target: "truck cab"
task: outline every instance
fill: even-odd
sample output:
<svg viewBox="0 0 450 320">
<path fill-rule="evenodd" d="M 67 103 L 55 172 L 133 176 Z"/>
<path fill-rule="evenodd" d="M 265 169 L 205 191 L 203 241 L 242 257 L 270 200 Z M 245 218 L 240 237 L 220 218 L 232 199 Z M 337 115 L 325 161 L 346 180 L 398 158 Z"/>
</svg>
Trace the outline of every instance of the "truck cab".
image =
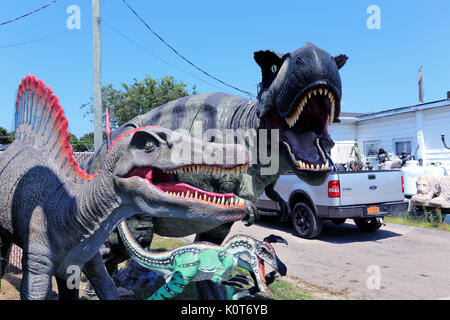
<svg viewBox="0 0 450 320">
<path fill-rule="evenodd" d="M 382 226 L 384 216 L 397 212 L 406 212 L 409 206 L 404 196 L 404 180 L 402 172 L 398 170 L 350 171 L 339 171 L 335 168 L 330 174 L 327 181 L 323 185 L 313 186 L 302 181 L 294 174 L 288 173 L 281 176 L 275 186 L 275 190 L 288 204 L 290 218 L 294 229 L 300 237 L 309 239 L 317 237 L 321 232 L 324 220 L 330 220 L 337 224 L 342 224 L 348 219 L 353 219 L 360 231 L 371 232 L 378 230 Z M 280 211 L 279 205 L 264 194 L 256 204 L 262 214 L 275 214 Z"/>
</svg>

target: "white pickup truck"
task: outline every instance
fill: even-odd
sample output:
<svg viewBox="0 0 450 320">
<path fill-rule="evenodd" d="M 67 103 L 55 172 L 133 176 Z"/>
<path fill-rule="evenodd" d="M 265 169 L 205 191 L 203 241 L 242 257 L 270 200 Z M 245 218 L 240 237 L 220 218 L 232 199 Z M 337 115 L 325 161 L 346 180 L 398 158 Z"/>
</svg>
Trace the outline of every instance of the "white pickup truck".
<svg viewBox="0 0 450 320">
<path fill-rule="evenodd" d="M 328 180 L 321 186 L 312 186 L 302 181 L 294 174 L 289 173 L 281 176 L 277 182 L 274 189 L 287 203 L 292 224 L 296 232 L 300 237 L 309 239 L 317 237 L 321 233 L 323 220 L 330 220 L 337 224 L 343 224 L 347 218 L 353 219 L 360 231 L 377 231 L 383 223 L 383 217 L 396 212 L 404 212 L 408 210 L 408 203 L 404 197 L 404 180 L 401 170 L 348 171 L 334 171 L 330 172 Z M 269 199 L 265 193 L 258 201 L 257 206 L 261 214 L 273 215 L 281 211 L 278 203 Z"/>
</svg>

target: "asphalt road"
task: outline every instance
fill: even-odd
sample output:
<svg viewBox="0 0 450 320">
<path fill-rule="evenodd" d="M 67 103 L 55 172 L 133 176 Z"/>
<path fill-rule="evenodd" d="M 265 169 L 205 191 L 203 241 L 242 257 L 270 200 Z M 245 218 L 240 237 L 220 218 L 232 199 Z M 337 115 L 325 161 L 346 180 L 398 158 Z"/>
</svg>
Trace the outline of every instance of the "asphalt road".
<svg viewBox="0 0 450 320">
<path fill-rule="evenodd" d="M 274 222 L 273 218 L 264 217 L 262 222 L 246 228 L 242 222 L 235 223 L 230 234 L 245 233 L 261 239 L 270 234 L 280 235 L 288 241 L 288 246 L 281 244 L 273 244 L 279 257 L 287 265 L 289 278 L 302 280 L 312 285 L 327 288 L 328 292 L 338 292 L 330 298 L 364 299 L 450 299 L 450 232 L 439 231 L 393 224 L 388 224 L 372 234 L 359 232 L 353 221 L 337 226 L 330 222 L 325 222 L 322 234 L 316 240 L 307 240 L 297 237 L 289 225 L 280 226 Z"/>
</svg>

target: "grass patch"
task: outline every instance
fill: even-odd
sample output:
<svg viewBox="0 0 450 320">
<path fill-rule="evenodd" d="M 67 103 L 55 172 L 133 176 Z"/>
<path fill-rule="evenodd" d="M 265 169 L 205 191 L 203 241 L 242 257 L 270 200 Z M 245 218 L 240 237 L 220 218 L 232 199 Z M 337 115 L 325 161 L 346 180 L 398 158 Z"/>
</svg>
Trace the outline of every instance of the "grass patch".
<svg viewBox="0 0 450 320">
<path fill-rule="evenodd" d="M 187 242 L 182 239 L 166 237 L 155 235 L 152 241 L 151 246 L 151 250 L 160 251 L 164 251 L 173 249 L 177 247 L 182 246 L 187 244 Z"/>
<path fill-rule="evenodd" d="M 303 291 L 299 288 L 293 284 L 287 281 L 279 279 L 276 279 L 269 287 L 269 291 L 263 294 L 261 293 L 256 294 L 255 297 L 256 300 L 268 299 L 273 300 L 314 300 L 315 298 L 311 295 Z"/>
<path fill-rule="evenodd" d="M 442 215 L 440 211 L 431 212 L 425 211 L 420 213 L 414 212 L 412 213 L 406 212 L 401 216 L 389 216 L 385 217 L 385 222 L 404 225 L 440 230 L 443 231 L 450 231 L 450 224 L 444 223 L 442 219 Z"/>
</svg>

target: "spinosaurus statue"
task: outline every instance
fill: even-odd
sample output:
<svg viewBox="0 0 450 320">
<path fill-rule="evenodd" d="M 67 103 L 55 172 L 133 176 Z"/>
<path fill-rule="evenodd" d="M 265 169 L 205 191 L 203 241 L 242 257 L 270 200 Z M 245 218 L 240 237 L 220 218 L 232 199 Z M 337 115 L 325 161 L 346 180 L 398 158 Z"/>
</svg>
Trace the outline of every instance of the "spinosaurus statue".
<svg viewBox="0 0 450 320">
<path fill-rule="evenodd" d="M 330 173 L 330 151 L 334 144 L 328 133 L 328 125 L 339 120 L 341 96 L 341 82 L 339 72 L 349 58 L 342 54 L 333 56 L 309 42 L 302 47 L 284 54 L 269 50 L 262 50 L 254 53 L 254 59 L 261 68 L 262 76 L 257 100 L 250 100 L 223 93 L 212 93 L 195 95 L 181 98 L 163 105 L 143 115 L 139 115 L 126 123 L 112 133 L 113 139 L 125 131 L 145 125 L 158 125 L 172 130 L 181 129 L 189 130 L 192 136 L 196 121 L 201 121 L 204 130 L 211 129 L 225 130 L 229 129 L 240 130 L 279 129 L 280 160 L 278 170 L 274 175 L 261 175 L 261 169 L 267 165 L 259 163 L 253 165 L 238 179 L 191 173 L 180 174 L 178 179 L 218 192 L 232 192 L 247 200 L 245 203 L 250 212 L 248 226 L 257 218 L 258 212 L 254 204 L 264 191 L 273 200 L 280 203 L 283 221 L 289 217 L 289 209 L 286 203 L 274 190 L 275 183 L 281 174 L 291 170 L 301 179 L 313 185 L 321 185 Z M 170 220 L 170 228 L 163 217 L 141 225 L 139 215 L 128 220 L 133 235 L 151 241 L 145 234 L 152 232 L 167 236 L 183 236 L 194 233 L 200 233 L 196 240 L 205 240 L 219 244 L 227 236 L 232 224 L 224 224 L 208 232 L 196 230 L 195 224 L 185 221 L 180 224 Z M 107 149 L 106 143 L 94 154 L 80 165 L 88 172 L 96 172 L 100 167 Z M 267 146 L 253 146 L 259 156 L 259 147 L 270 150 L 270 138 Z M 118 256 L 124 251 L 122 245 L 120 250 L 114 250 Z M 116 236 L 116 242 L 120 242 Z"/>
<path fill-rule="evenodd" d="M 225 172 L 231 176 L 248 167 L 248 155 L 241 164 L 235 160 L 237 153 L 245 152 L 245 148 L 239 145 L 207 144 L 164 128 L 147 126 L 134 128 L 117 135 L 105 155 L 104 162 L 98 173 L 90 174 L 83 171 L 78 165 L 73 155 L 63 109 L 52 90 L 34 76 L 27 75 L 22 81 L 17 94 L 15 119 L 16 141 L 0 156 L 0 244 L 4 254 L 13 242 L 23 249 L 22 265 L 23 271 L 20 293 L 22 299 L 47 299 L 52 291 L 51 276 L 56 276 L 60 298 L 73 298 L 74 291 L 67 288 L 68 267 L 79 267 L 90 281 L 99 299 L 117 299 L 117 289 L 106 271 L 99 249 L 101 245 L 122 220 L 137 213 L 194 222 L 200 230 L 209 230 L 225 222 L 241 220 L 247 213 L 242 199 L 230 193 L 224 194 L 210 192 L 176 180 L 175 171 L 181 170 L 201 172 Z M 225 156 L 223 165 L 194 164 L 191 159 L 200 159 L 206 147 Z M 191 146 L 188 157 L 173 157 L 174 149 L 181 150 L 187 143 Z"/>
<path fill-rule="evenodd" d="M 254 278 L 255 291 L 265 292 L 267 288 L 264 262 L 268 263 L 275 271 L 282 276 L 286 275 L 287 269 L 278 257 L 269 242 L 279 242 L 288 243 L 283 238 L 272 235 L 268 237 L 263 242 L 246 235 L 234 235 L 221 246 L 205 242 L 198 242 L 186 245 L 164 252 L 155 253 L 144 250 L 135 240 L 129 230 L 125 220 L 117 227 L 126 248 L 132 258 L 141 265 L 152 270 L 157 270 L 165 275 L 166 284 L 159 288 L 148 300 L 163 300 L 170 299 L 180 294 L 189 283 L 195 281 L 210 280 L 216 283 L 225 285 L 228 300 L 235 300 L 251 293 L 250 289 L 235 295 L 233 287 L 249 283 L 245 275 L 238 275 L 232 278 L 232 274 L 238 265 L 249 271 Z M 273 272 L 267 276 L 273 282 L 275 273 Z M 243 254 L 248 256 L 249 262 L 239 257 Z"/>
</svg>

